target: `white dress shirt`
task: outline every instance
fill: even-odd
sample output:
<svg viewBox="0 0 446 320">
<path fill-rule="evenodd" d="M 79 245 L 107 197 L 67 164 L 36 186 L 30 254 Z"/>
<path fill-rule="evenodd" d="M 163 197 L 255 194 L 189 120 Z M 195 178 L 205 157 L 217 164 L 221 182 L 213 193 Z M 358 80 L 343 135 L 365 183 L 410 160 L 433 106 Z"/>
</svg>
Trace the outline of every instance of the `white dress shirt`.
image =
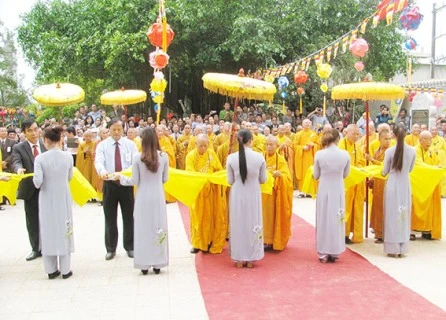
<svg viewBox="0 0 446 320">
<path fill-rule="evenodd" d="M 96 149 L 95 162 L 95 168 L 97 172 L 100 176 L 106 173 L 111 173 L 115 172 L 115 156 L 116 142 L 111 136 L 98 144 Z M 135 143 L 130 140 L 125 138 L 121 138 L 118 142 L 119 144 L 121 161 L 122 167 L 122 171 L 132 166 L 132 159 L 134 155 L 138 153 L 137 147 Z"/>
</svg>

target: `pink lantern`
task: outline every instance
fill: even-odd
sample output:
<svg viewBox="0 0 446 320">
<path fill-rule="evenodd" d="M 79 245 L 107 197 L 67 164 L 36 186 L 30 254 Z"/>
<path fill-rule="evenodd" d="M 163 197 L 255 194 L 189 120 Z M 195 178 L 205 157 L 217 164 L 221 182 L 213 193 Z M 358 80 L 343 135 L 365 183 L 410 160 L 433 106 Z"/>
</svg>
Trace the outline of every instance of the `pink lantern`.
<svg viewBox="0 0 446 320">
<path fill-rule="evenodd" d="M 364 69 L 364 65 L 362 61 L 357 61 L 354 65 L 355 69 L 359 72 L 360 72 Z"/>
<path fill-rule="evenodd" d="M 412 102 L 414 98 L 417 94 L 417 92 L 416 91 L 412 91 L 409 95 L 409 102 Z"/>
<path fill-rule="evenodd" d="M 443 104 L 443 103 L 441 99 L 437 98 L 435 98 L 434 101 L 434 105 L 438 110 Z"/>
<path fill-rule="evenodd" d="M 369 45 L 368 45 L 367 41 L 362 38 L 358 38 L 352 42 L 349 47 L 350 52 L 356 57 L 361 57 L 361 58 L 365 56 L 369 49 Z"/>
</svg>

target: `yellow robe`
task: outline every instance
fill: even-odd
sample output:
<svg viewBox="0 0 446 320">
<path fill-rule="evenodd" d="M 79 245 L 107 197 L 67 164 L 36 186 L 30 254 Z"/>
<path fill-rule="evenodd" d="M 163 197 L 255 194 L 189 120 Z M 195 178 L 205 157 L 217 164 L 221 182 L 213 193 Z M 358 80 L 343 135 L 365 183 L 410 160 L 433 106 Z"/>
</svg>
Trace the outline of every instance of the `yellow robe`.
<svg viewBox="0 0 446 320">
<path fill-rule="evenodd" d="M 444 138 L 437 135 L 433 138 L 431 147 L 435 150 L 437 151 L 437 155 L 438 157 L 439 163 L 442 167 L 446 167 L 446 142 Z M 442 181 L 441 182 L 441 196 L 444 197 L 446 196 L 446 177 L 443 177 Z"/>
<path fill-rule="evenodd" d="M 266 150 L 266 138 L 264 135 L 260 134 L 253 134 L 252 150 L 263 154 Z"/>
<path fill-rule="evenodd" d="M 417 136 L 412 135 L 414 134 L 408 134 L 407 136 L 406 134 L 405 141 L 406 143 L 411 146 L 414 147 L 418 144 L 419 139 L 419 135 Z"/>
<path fill-rule="evenodd" d="M 138 152 L 141 152 L 142 151 L 141 138 L 139 137 L 135 137 L 132 141 L 134 142 L 137 147 Z"/>
<path fill-rule="evenodd" d="M 433 193 L 426 201 L 422 202 L 417 201 L 416 198 L 412 197 L 412 208 L 411 229 L 415 231 L 430 232 L 433 239 L 441 239 L 442 233 L 441 200 L 441 193 L 440 184 L 438 184 Z M 416 163 L 423 163 L 429 165 L 435 166 L 439 165 L 439 160 L 436 152 L 433 148 L 429 148 L 428 151 L 424 151 L 420 145 L 415 146 L 416 156 Z"/>
<path fill-rule="evenodd" d="M 352 187 L 351 187 L 346 190 L 346 209 L 345 220 L 346 224 L 345 228 L 346 234 L 345 232 L 346 237 L 350 237 L 350 232 L 353 232 L 352 242 L 358 243 L 363 241 L 363 229 L 364 209 L 365 187 L 365 183 L 360 183 Z M 350 156 L 352 166 L 361 167 L 365 166 L 365 160 L 359 146 L 355 143 L 351 143 L 345 138 L 340 140 L 338 147 L 348 152 Z"/>
<path fill-rule="evenodd" d="M 219 150 L 217 149 L 226 142 L 229 141 L 230 136 L 231 135 L 224 132 L 222 132 L 215 136 L 214 142 L 213 140 L 214 149 L 215 151 Z"/>
<path fill-rule="evenodd" d="M 168 156 L 169 160 L 169 167 L 174 168 L 176 168 L 176 157 L 174 149 L 169 138 L 165 136 L 162 136 L 159 140 L 161 151 L 165 152 Z M 166 202 L 176 202 L 176 199 L 166 192 L 165 193 Z"/>
<path fill-rule="evenodd" d="M 287 162 L 288 167 L 292 177 L 294 177 L 294 169 L 295 159 L 293 143 L 288 137 L 284 135 L 281 138 L 279 135 L 277 136 L 279 144 L 278 153 L 284 157 Z M 282 146 L 286 146 L 282 148 Z"/>
<path fill-rule="evenodd" d="M 274 179 L 273 195 L 262 193 L 262 207 L 263 219 L 264 241 L 265 244 L 272 244 L 274 250 L 283 250 L 286 246 L 291 235 L 292 202 L 293 198 L 293 180 L 286 161 L 283 156 L 280 155 L 276 152 L 272 157 L 265 154 L 265 158 L 268 171 L 272 173 L 277 170 L 280 170 L 282 176 Z"/>
<path fill-rule="evenodd" d="M 88 142 L 83 141 L 79 144 L 78 148 L 76 160 L 76 164 L 75 165 L 82 174 L 88 181 L 91 185 L 92 182 L 93 174 L 94 157 L 93 155 L 96 147 L 94 141 Z M 91 151 L 88 155 L 87 151 Z"/>
<path fill-rule="evenodd" d="M 360 151 L 361 149 L 364 154 L 366 143 L 367 135 L 365 135 L 361 137 L 359 143 Z M 371 142 L 375 141 L 379 141 L 379 137 L 377 133 L 375 133 L 369 136 L 369 148 L 371 143 Z"/>
<path fill-rule="evenodd" d="M 226 164 L 227 158 L 230 153 L 229 154 L 230 145 L 229 140 L 222 145 L 218 147 L 217 153 L 219 160 L 223 167 L 224 168 L 226 168 Z M 239 151 L 239 145 L 237 141 L 235 141 L 232 146 L 231 153 L 231 154 Z"/>
<path fill-rule="evenodd" d="M 378 238 L 383 239 L 383 230 L 384 220 L 383 211 L 384 195 L 384 191 L 386 180 L 383 179 L 373 178 L 373 188 L 372 193 L 373 195 L 371 205 L 370 223 L 370 227 L 374 229 L 375 233 L 375 238 L 378 239 Z M 373 159 L 379 161 L 381 164 L 384 160 L 385 150 L 381 150 L 378 146 L 378 149 L 372 153 L 369 153 L 372 155 Z M 372 164 L 377 164 L 376 162 Z"/>
<path fill-rule="evenodd" d="M 294 141 L 294 138 L 296 134 L 292 132 L 288 133 L 285 133 L 286 138 L 287 137 L 292 141 Z"/>
<path fill-rule="evenodd" d="M 318 149 L 318 145 L 319 141 L 317 133 L 310 129 L 304 129 L 296 133 L 293 144 L 294 148 L 294 166 L 295 176 L 298 182 L 297 189 L 302 192 L 302 188 L 306 172 L 309 167 L 314 164 L 314 158 L 315 154 Z M 302 148 L 311 142 L 315 145 L 313 147 L 306 151 Z"/>
<path fill-rule="evenodd" d="M 190 222 L 192 247 L 204 251 L 209 251 L 212 253 L 221 253 L 226 243 L 227 227 L 227 218 L 226 211 L 227 211 L 225 186 L 207 183 L 200 192 L 195 203 L 191 208 L 190 215 Z M 212 173 L 223 169 L 217 156 L 213 150 L 209 149 L 201 156 L 196 148 L 186 155 L 186 171 L 191 171 L 203 173 Z"/>
<path fill-rule="evenodd" d="M 183 170 L 185 169 L 185 160 L 187 153 L 187 148 L 189 141 L 192 136 L 191 134 L 187 135 L 184 134 L 179 137 L 178 138 L 176 142 L 176 150 L 177 168 Z"/>
</svg>

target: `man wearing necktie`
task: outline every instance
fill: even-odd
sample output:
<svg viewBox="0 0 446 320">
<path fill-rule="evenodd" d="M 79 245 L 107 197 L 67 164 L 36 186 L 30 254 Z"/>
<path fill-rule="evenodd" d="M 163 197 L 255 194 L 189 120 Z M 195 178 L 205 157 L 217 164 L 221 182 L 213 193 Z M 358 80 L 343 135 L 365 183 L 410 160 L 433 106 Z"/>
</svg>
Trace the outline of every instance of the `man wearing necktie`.
<svg viewBox="0 0 446 320">
<path fill-rule="evenodd" d="M 113 174 L 131 167 L 133 156 L 138 153 L 137 146 L 133 141 L 123 138 L 123 128 L 121 120 L 114 118 L 109 125 L 110 137 L 99 143 L 96 150 L 95 163 L 95 167 L 98 174 L 104 181 L 103 186 L 103 207 L 105 219 L 105 242 L 107 253 L 105 259 L 110 260 L 115 258 L 118 239 L 117 214 L 118 203 L 120 204 L 123 222 L 123 239 L 124 247 L 129 257 L 133 258 L 133 218 L 134 198 L 133 187 L 124 186 L 120 185 L 119 181 L 115 181 Z"/>
<path fill-rule="evenodd" d="M 25 120 L 22 124 L 22 132 L 25 134 L 26 140 L 18 144 L 14 145 L 12 153 L 13 157 L 12 163 L 14 172 L 18 174 L 29 173 L 34 173 L 34 159 L 41 153 L 46 151 L 43 141 L 39 140 L 39 128 L 34 120 Z M 24 205 L 26 217 L 26 223 L 30 242 L 32 249 L 31 254 L 26 257 L 27 262 L 33 260 L 41 256 L 39 237 L 39 206 L 38 202 L 39 196 L 39 189 L 35 188 L 32 177 L 27 177 L 29 178 L 22 179 L 19 185 L 17 199 L 24 199 Z"/>
</svg>

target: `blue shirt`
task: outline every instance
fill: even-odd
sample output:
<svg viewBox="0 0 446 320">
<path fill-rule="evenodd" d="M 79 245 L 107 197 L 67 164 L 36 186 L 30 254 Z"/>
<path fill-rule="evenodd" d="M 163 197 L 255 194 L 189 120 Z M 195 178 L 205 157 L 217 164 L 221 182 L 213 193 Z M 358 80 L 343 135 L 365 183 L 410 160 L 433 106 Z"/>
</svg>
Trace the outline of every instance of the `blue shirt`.
<svg viewBox="0 0 446 320">
<path fill-rule="evenodd" d="M 111 173 L 115 172 L 115 156 L 116 142 L 111 136 L 105 140 L 99 143 L 96 150 L 95 161 L 95 167 L 97 172 L 100 176 L 105 173 Z M 122 171 L 132 166 L 132 159 L 134 155 L 138 153 L 138 151 L 135 143 L 128 139 L 122 138 L 118 141 L 120 152 Z"/>
</svg>

